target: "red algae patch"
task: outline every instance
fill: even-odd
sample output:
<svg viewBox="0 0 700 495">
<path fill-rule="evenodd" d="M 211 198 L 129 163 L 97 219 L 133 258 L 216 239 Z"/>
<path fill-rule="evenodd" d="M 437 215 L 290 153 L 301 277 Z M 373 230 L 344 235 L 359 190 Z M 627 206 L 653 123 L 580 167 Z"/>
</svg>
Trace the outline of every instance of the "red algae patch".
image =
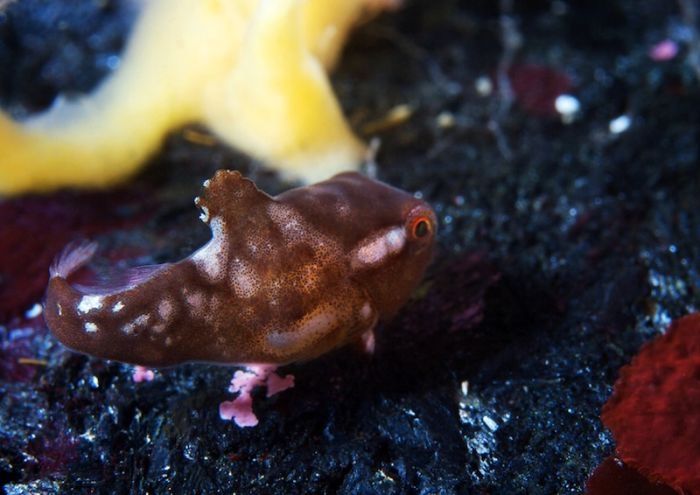
<svg viewBox="0 0 700 495">
<path fill-rule="evenodd" d="M 558 113 L 555 104 L 557 97 L 571 92 L 575 88 L 572 79 L 566 74 L 545 65 L 531 64 L 515 64 L 509 72 L 510 82 L 516 100 L 523 110 L 532 115 L 539 117 L 556 117 Z"/>
<path fill-rule="evenodd" d="M 658 483 L 651 482 L 634 469 L 626 465 L 621 461 L 613 457 L 609 457 L 604 460 L 596 469 L 587 482 L 586 491 L 586 495 L 675 495 L 677 492 L 667 485 Z"/>
<path fill-rule="evenodd" d="M 622 368 L 612 396 L 604 406 L 601 415 L 603 422 L 612 432 L 617 444 L 617 451 L 626 464 L 634 467 L 653 481 L 661 481 L 684 493 L 700 494 L 700 390 L 700 313 L 695 313 L 674 321 L 667 332 L 644 346 L 630 364 Z"/>
<path fill-rule="evenodd" d="M 116 191 L 110 194 L 61 192 L 46 196 L 26 196 L 0 201 L 0 224 L 3 228 L 0 238 L 0 321 L 6 321 L 13 316 L 17 316 L 41 298 L 47 284 L 50 264 L 58 253 L 72 240 L 93 236 L 99 233 L 124 227 L 143 219 L 142 207 L 134 210 L 135 194 L 123 191 Z"/>
</svg>

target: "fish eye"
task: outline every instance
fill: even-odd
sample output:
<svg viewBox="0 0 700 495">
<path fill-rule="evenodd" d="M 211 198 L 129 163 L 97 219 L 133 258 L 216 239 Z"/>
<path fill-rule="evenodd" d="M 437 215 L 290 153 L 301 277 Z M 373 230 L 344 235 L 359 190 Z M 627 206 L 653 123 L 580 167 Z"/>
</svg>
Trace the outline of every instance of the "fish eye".
<svg viewBox="0 0 700 495">
<path fill-rule="evenodd" d="M 425 238 L 430 235 L 432 231 L 432 227 L 430 219 L 426 216 L 420 216 L 411 221 L 410 232 L 413 238 L 417 239 L 421 239 Z"/>
</svg>

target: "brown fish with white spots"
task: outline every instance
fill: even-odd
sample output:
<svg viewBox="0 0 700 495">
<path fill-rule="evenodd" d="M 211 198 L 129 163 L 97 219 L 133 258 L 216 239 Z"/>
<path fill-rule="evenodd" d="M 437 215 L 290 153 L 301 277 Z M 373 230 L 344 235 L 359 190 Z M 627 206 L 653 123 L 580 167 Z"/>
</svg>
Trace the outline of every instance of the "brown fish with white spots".
<svg viewBox="0 0 700 495">
<path fill-rule="evenodd" d="M 344 173 L 314 185 L 293 189 L 272 198 L 235 171 L 218 171 L 212 179 L 205 182 L 203 196 L 195 200 L 212 231 L 212 240 L 180 262 L 130 269 L 120 284 L 102 287 L 72 285 L 68 278 L 94 255 L 96 244 L 84 244 L 67 249 L 52 265 L 44 313 L 48 326 L 56 337 L 68 347 L 95 356 L 150 367 L 170 366 L 190 360 L 225 364 L 258 363 L 282 364 L 311 359 L 355 340 L 372 347 L 374 327 L 379 319 L 390 317 L 406 302 L 431 259 L 436 233 L 436 217 L 429 205 L 409 194 L 356 173 Z"/>
</svg>

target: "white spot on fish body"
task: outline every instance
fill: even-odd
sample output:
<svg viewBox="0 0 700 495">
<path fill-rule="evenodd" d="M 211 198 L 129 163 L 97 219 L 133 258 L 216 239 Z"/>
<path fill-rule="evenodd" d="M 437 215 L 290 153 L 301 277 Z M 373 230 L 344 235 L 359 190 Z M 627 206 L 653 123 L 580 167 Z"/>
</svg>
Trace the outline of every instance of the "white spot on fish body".
<svg viewBox="0 0 700 495">
<path fill-rule="evenodd" d="M 84 295 L 77 306 L 77 310 L 81 313 L 87 313 L 93 310 L 102 308 L 103 302 L 103 296 L 95 295 Z"/>
<path fill-rule="evenodd" d="M 237 257 L 231 262 L 230 277 L 232 287 L 238 296 L 244 298 L 249 298 L 255 295 L 259 286 L 256 272 L 250 265 Z"/>
<path fill-rule="evenodd" d="M 93 333 L 97 332 L 98 328 L 98 327 L 95 323 L 91 322 L 86 322 L 84 325 L 84 327 L 85 331 L 89 333 Z"/>
<path fill-rule="evenodd" d="M 370 266 L 378 264 L 389 256 L 398 252 L 405 246 L 406 238 L 403 228 L 395 227 L 384 231 L 381 234 L 364 241 L 355 251 L 352 257 L 352 262 L 355 267 Z"/>
<path fill-rule="evenodd" d="M 163 299 L 158 306 L 158 313 L 161 319 L 165 320 L 165 321 L 169 320 L 172 315 L 174 308 L 172 302 L 168 299 Z"/>
<path fill-rule="evenodd" d="M 207 207 L 205 206 L 201 206 L 202 213 L 201 213 L 199 217 L 202 222 L 207 223 L 209 220 L 209 211 Z"/>
<path fill-rule="evenodd" d="M 122 310 L 125 306 L 123 302 L 121 301 L 117 301 L 112 308 L 112 312 L 115 313 L 116 313 Z"/>
<path fill-rule="evenodd" d="M 308 237 L 307 230 L 304 225 L 303 220 L 297 211 L 290 207 L 283 204 L 272 202 L 267 207 L 267 211 L 270 218 L 275 224 L 287 242 L 299 242 L 304 240 Z"/>
<path fill-rule="evenodd" d="M 208 243 L 193 254 L 190 258 L 200 270 L 204 272 L 213 282 L 218 282 L 224 276 L 228 254 L 228 245 L 225 234 L 225 224 L 223 220 L 217 216 L 211 219 L 210 225 L 212 232 L 212 238 Z"/>
<path fill-rule="evenodd" d="M 371 307 L 369 302 L 365 302 L 360 311 L 360 315 L 363 319 L 367 319 L 371 316 L 372 310 L 371 312 Z"/>
<path fill-rule="evenodd" d="M 150 316 L 146 314 L 142 314 L 130 322 L 127 323 L 122 326 L 122 331 L 129 335 L 133 334 L 138 327 L 142 327 L 147 325 L 150 318 Z"/>
<path fill-rule="evenodd" d="M 405 241 L 405 235 L 402 229 L 392 229 L 384 237 L 387 250 L 390 253 L 396 252 L 403 248 Z"/>
<path fill-rule="evenodd" d="M 137 326 L 143 326 L 147 324 L 150 318 L 150 316 L 146 314 L 143 314 L 139 316 L 132 322 Z"/>
<path fill-rule="evenodd" d="M 204 295 L 198 291 L 193 292 L 186 292 L 185 297 L 187 304 L 191 306 L 196 312 L 200 312 L 203 307 L 204 303 Z"/>
</svg>

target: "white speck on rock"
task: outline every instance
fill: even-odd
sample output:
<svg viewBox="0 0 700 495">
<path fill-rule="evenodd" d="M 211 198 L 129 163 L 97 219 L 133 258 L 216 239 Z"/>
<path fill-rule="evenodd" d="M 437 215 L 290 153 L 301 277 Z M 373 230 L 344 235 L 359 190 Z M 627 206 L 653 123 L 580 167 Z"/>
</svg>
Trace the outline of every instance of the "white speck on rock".
<svg viewBox="0 0 700 495">
<path fill-rule="evenodd" d="M 39 303 L 35 303 L 30 309 L 25 312 L 26 319 L 27 318 L 34 318 L 42 314 L 43 310 L 43 306 Z"/>
<path fill-rule="evenodd" d="M 563 123 L 568 124 L 572 122 L 580 110 L 580 102 L 576 97 L 566 94 L 560 94 L 555 101 L 555 109 L 560 115 Z"/>
<path fill-rule="evenodd" d="M 487 427 L 490 431 L 494 432 L 498 429 L 498 425 L 493 419 L 486 415 L 482 417 L 482 420 Z"/>
<path fill-rule="evenodd" d="M 625 115 L 621 115 L 610 121 L 609 126 L 609 131 L 613 134 L 619 134 L 624 132 L 628 130 L 631 124 L 631 120 L 629 116 Z"/>
</svg>

